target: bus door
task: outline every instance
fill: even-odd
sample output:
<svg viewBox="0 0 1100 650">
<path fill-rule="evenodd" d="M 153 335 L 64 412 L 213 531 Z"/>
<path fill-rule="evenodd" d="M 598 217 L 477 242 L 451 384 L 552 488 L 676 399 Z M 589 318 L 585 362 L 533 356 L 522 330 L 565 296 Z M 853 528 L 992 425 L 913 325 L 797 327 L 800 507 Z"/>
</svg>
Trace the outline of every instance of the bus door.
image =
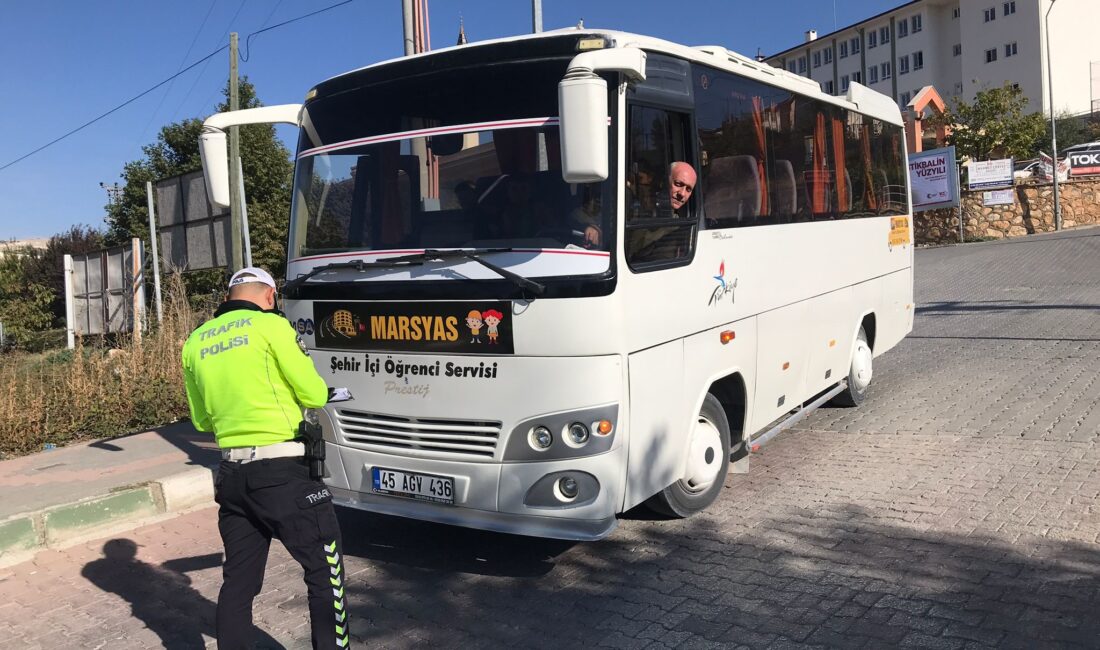
<svg viewBox="0 0 1100 650">
<path fill-rule="evenodd" d="M 689 279 L 699 228 L 699 211 L 689 192 L 674 196 L 671 168 L 676 163 L 697 169 L 690 67 L 686 61 L 652 54 L 647 58 L 647 79 L 629 90 L 627 108 L 623 243 L 625 306 L 628 326 L 630 415 L 628 478 L 624 507 L 631 507 L 676 481 L 682 474 L 681 466 L 689 429 L 688 408 L 693 407 L 696 395 L 689 395 L 684 383 L 684 337 L 693 330 L 692 316 L 700 311 L 682 288 Z"/>
</svg>

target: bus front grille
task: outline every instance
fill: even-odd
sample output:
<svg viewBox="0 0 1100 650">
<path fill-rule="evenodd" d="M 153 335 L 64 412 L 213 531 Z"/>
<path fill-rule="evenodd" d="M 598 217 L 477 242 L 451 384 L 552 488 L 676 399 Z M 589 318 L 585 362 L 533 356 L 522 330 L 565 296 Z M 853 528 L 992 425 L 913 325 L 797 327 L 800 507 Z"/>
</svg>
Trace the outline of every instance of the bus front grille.
<svg viewBox="0 0 1100 650">
<path fill-rule="evenodd" d="M 337 409 L 336 417 L 342 440 L 350 446 L 370 450 L 419 457 L 470 460 L 493 460 L 500 435 L 501 422 L 491 421 L 404 417 Z"/>
</svg>

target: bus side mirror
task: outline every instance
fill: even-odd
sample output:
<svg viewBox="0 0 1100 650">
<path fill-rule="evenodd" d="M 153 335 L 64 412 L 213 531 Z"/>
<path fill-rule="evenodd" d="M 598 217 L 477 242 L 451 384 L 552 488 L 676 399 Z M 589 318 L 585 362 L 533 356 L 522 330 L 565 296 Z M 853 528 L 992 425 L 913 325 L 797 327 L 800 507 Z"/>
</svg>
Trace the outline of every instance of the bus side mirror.
<svg viewBox="0 0 1100 650">
<path fill-rule="evenodd" d="M 597 72 L 623 72 L 631 81 L 644 80 L 646 55 L 642 50 L 630 47 L 586 52 L 574 57 L 558 87 L 562 172 L 563 179 L 569 183 L 588 183 L 606 180 L 609 174 L 608 151 L 608 132 L 609 128 L 607 82 Z"/>
<path fill-rule="evenodd" d="M 561 140 L 562 176 L 567 183 L 588 183 L 602 181 L 608 177 L 608 146 L 607 85 L 604 79 L 591 73 L 585 77 L 561 80 L 558 87 Z"/>
<path fill-rule="evenodd" d="M 302 104 L 286 104 L 218 113 L 205 120 L 200 138 L 200 153 L 208 199 L 215 208 L 228 208 L 230 203 L 230 189 L 226 129 L 231 127 L 252 124 L 265 124 L 284 123 L 299 126 Z"/>
<path fill-rule="evenodd" d="M 208 199 L 214 208 L 226 208 L 230 205 L 227 142 L 226 133 L 220 129 L 206 128 L 200 136 L 200 155 L 203 167 L 206 190 Z"/>
</svg>

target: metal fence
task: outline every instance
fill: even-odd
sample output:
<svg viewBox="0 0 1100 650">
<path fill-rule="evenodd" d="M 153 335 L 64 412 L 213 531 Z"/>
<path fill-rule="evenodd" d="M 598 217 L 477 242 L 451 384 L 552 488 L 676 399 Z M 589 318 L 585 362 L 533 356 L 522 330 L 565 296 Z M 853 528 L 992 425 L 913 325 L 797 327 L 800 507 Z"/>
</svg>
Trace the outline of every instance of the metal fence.
<svg viewBox="0 0 1100 650">
<path fill-rule="evenodd" d="M 144 253 L 141 241 L 135 238 L 129 246 L 118 247 L 80 255 L 66 255 L 65 260 L 68 282 L 66 296 L 69 335 L 81 335 L 117 333 L 140 331 L 145 302 L 143 270 L 144 266 Z"/>
</svg>

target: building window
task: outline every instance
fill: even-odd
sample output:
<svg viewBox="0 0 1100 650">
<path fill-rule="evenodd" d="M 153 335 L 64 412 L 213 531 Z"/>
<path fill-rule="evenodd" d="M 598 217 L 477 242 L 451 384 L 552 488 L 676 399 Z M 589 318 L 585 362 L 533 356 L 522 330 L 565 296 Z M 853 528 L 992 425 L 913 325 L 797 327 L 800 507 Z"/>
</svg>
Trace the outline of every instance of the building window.
<svg viewBox="0 0 1100 650">
<path fill-rule="evenodd" d="M 821 65 L 822 56 L 820 51 L 818 51 L 813 53 L 813 68 L 819 68 Z"/>
<path fill-rule="evenodd" d="M 985 59 L 987 64 L 993 62 L 997 61 L 997 51 L 994 47 L 993 49 L 989 49 L 985 51 Z"/>
<path fill-rule="evenodd" d="M 873 84 L 878 82 L 878 67 L 873 66 L 868 69 L 868 79 L 869 83 Z"/>
<path fill-rule="evenodd" d="M 989 8 L 984 10 L 984 22 L 990 22 L 995 20 L 996 15 L 995 8 Z"/>
<path fill-rule="evenodd" d="M 879 39 L 882 44 L 889 43 L 891 38 L 890 34 L 891 34 L 889 27 L 882 27 L 879 31 Z"/>
<path fill-rule="evenodd" d="M 796 72 L 796 64 L 793 60 L 788 63 L 788 70 L 793 73 Z"/>
<path fill-rule="evenodd" d="M 797 60 L 798 66 L 798 70 L 799 74 L 805 73 L 807 69 L 807 63 L 805 57 L 799 57 Z"/>
<path fill-rule="evenodd" d="M 832 47 L 827 48 L 829 49 L 824 50 L 824 61 L 826 65 L 832 63 L 833 57 L 833 51 Z"/>
<path fill-rule="evenodd" d="M 874 30 L 870 30 L 867 34 L 867 45 L 868 49 L 875 48 L 877 45 L 877 32 Z"/>
<path fill-rule="evenodd" d="M 881 64 L 881 78 L 884 80 L 890 79 L 892 76 L 892 67 L 890 62 L 885 62 Z"/>
<path fill-rule="evenodd" d="M 1017 42 L 1007 43 L 1004 47 L 1005 53 L 1006 58 L 1017 55 Z"/>
<path fill-rule="evenodd" d="M 918 14 L 911 17 L 911 32 L 915 34 L 922 31 L 922 16 Z"/>
<path fill-rule="evenodd" d="M 912 54 L 912 68 L 914 71 L 923 69 L 923 51 L 919 51 Z"/>
<path fill-rule="evenodd" d="M 852 81 L 856 83 L 862 83 L 863 79 L 862 78 L 862 71 L 856 71 L 852 73 Z"/>
<path fill-rule="evenodd" d="M 897 23 L 897 34 L 898 38 L 902 38 L 908 36 L 908 21 L 903 19 Z"/>
<path fill-rule="evenodd" d="M 898 74 L 901 75 L 907 74 L 909 71 L 909 66 L 910 60 L 908 54 L 898 58 Z"/>
<path fill-rule="evenodd" d="M 952 10 L 952 19 L 958 19 L 960 16 L 960 8 L 957 7 Z"/>
<path fill-rule="evenodd" d="M 905 92 L 900 95 L 900 99 L 899 103 L 903 108 L 907 106 L 910 102 L 911 98 L 911 92 Z"/>
<path fill-rule="evenodd" d="M 961 82 L 956 82 L 954 85 L 954 94 L 957 95 L 961 95 L 963 92 L 963 83 Z"/>
<path fill-rule="evenodd" d="M 861 42 L 859 36 L 850 40 L 851 51 L 852 55 L 861 53 Z"/>
<path fill-rule="evenodd" d="M 848 75 L 843 75 L 841 78 L 841 92 L 845 92 L 849 89 L 850 85 L 850 79 Z"/>
<path fill-rule="evenodd" d="M 835 94 L 835 86 L 833 80 L 827 80 L 824 85 L 824 89 L 825 93 L 830 95 Z"/>
<path fill-rule="evenodd" d="M 1016 4 L 1015 0 L 1011 0 L 1003 3 L 1003 15 L 1006 16 L 1016 13 Z"/>
<path fill-rule="evenodd" d="M 961 44 L 955 44 L 953 47 L 953 56 L 960 56 L 962 52 L 962 48 Z"/>
<path fill-rule="evenodd" d="M 842 41 L 839 45 L 839 58 L 846 58 L 848 55 L 848 41 Z"/>
</svg>

